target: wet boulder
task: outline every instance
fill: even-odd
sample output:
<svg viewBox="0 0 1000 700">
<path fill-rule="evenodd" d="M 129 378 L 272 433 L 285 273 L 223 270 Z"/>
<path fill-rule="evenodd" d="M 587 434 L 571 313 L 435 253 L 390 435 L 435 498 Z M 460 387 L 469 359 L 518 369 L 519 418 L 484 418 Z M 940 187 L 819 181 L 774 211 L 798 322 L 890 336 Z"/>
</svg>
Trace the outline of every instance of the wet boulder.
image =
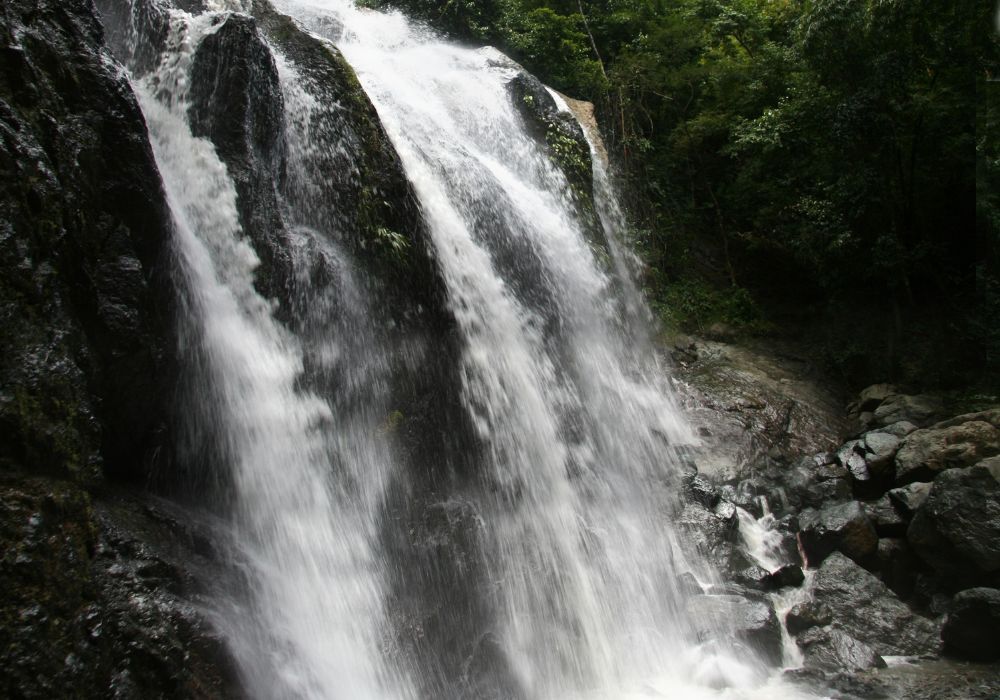
<svg viewBox="0 0 1000 700">
<path fill-rule="evenodd" d="M 830 553 L 838 550 L 857 562 L 870 566 L 877 549 L 878 535 L 860 503 L 855 500 L 847 503 L 831 505 L 820 510 L 808 509 L 800 513 L 798 538 L 801 549 L 805 556 L 807 566 L 817 568 Z"/>
<path fill-rule="evenodd" d="M 778 589 L 785 587 L 799 587 L 804 581 L 804 573 L 798 564 L 787 564 L 770 573 L 769 577 L 771 588 Z"/>
<path fill-rule="evenodd" d="M 781 662 L 782 652 L 781 627 L 773 607 L 766 598 L 753 599 L 735 595 L 704 595 L 690 599 L 686 607 L 700 641 L 707 642 L 715 639 L 721 630 L 731 631 L 737 638 L 754 649 L 769 663 L 776 665 Z"/>
<path fill-rule="evenodd" d="M 925 501 L 917 510 L 908 528 L 907 539 L 918 556 L 943 576 L 964 582 L 993 581 L 1000 573 L 1000 484 L 997 480 L 1000 465 L 989 463 L 985 466 L 975 466 L 962 469 L 950 469 L 942 473 L 934 482 Z"/>
<path fill-rule="evenodd" d="M 813 579 L 813 591 L 815 602 L 827 605 L 833 613 L 832 625 L 854 638 L 869 645 L 880 655 L 917 655 L 937 652 L 939 628 L 935 623 L 916 614 L 893 594 L 879 579 L 840 553 L 836 551 L 825 560 Z"/>
<path fill-rule="evenodd" d="M 842 631 L 833 627 L 813 627 L 796 636 L 796 642 L 803 654 L 803 664 L 806 669 L 813 669 L 829 673 L 854 672 L 875 668 L 886 668 L 886 662 L 872 647 Z"/>
<path fill-rule="evenodd" d="M 767 570 L 757 565 L 753 564 L 735 572 L 733 578 L 734 582 L 750 589 L 763 591 L 771 589 L 773 585 L 770 574 Z"/>
<path fill-rule="evenodd" d="M 69 687 L 74 698 L 126 697 L 242 697 L 233 663 L 220 638 L 191 601 L 196 594 L 192 573 L 173 559 L 180 551 L 188 562 L 199 558 L 186 548 L 185 527 L 145 503 L 130 503 L 121 498 L 112 509 L 96 507 L 87 494 L 75 486 L 45 479 L 31 479 L 0 485 L 0 584 L 5 592 L 0 604 L 0 664 L 4 669 L 0 692 L 4 697 L 35 698 L 63 697 Z M 149 543 L 157 539 L 168 543 L 163 550 Z"/>
<path fill-rule="evenodd" d="M 962 591 L 955 596 L 942 626 L 941 636 L 948 650 L 971 659 L 986 661 L 1000 659 L 1000 589 L 979 587 Z"/>
<path fill-rule="evenodd" d="M 828 626 L 833 620 L 833 614 L 828 605 L 811 600 L 794 605 L 786 615 L 785 621 L 788 632 L 793 635 L 797 635 L 811 628 Z"/>
<path fill-rule="evenodd" d="M 905 438 L 895 458 L 897 484 L 903 485 L 916 481 L 931 481 L 940 473 L 947 469 L 967 467 L 989 457 L 1000 454 L 1000 430 L 990 422 L 978 419 L 960 421 L 961 417 L 921 430 L 915 431 Z M 972 414 L 977 418 L 982 416 Z"/>
</svg>

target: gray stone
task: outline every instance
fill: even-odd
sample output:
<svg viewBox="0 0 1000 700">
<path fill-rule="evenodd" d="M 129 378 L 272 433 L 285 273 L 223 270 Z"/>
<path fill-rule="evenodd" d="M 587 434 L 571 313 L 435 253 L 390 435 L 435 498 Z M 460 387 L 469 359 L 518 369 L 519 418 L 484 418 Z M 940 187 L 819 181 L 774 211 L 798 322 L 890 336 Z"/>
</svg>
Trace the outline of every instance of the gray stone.
<svg viewBox="0 0 1000 700">
<path fill-rule="evenodd" d="M 881 476 L 891 469 L 894 457 L 900 445 L 900 438 L 887 432 L 876 431 L 864 434 L 865 456 L 868 468 L 876 477 Z"/>
<path fill-rule="evenodd" d="M 869 566 L 873 565 L 878 543 L 878 535 L 860 503 L 855 500 L 847 503 L 828 506 L 820 510 L 808 509 L 800 514 L 799 522 L 800 528 L 798 540 L 809 567 L 817 567 L 832 552 L 839 550 L 855 561 Z"/>
<path fill-rule="evenodd" d="M 1000 572 L 1000 486 L 993 471 L 986 466 L 977 466 L 960 469 L 951 469 L 941 474 L 933 484 L 925 501 L 914 515 L 907 532 L 907 537 L 916 554 L 943 576 L 964 581 L 976 581 Z"/>
<path fill-rule="evenodd" d="M 887 495 L 898 511 L 906 520 L 910 520 L 918 508 L 924 503 L 931 488 L 931 484 L 926 482 L 915 482 L 905 486 L 890 490 Z"/>
<path fill-rule="evenodd" d="M 907 523 L 889 497 L 886 495 L 875 501 L 865 502 L 863 506 L 865 512 L 873 524 L 877 533 L 881 537 L 901 537 L 906 535 Z"/>
<path fill-rule="evenodd" d="M 802 651 L 804 667 L 828 672 L 856 672 L 874 668 L 884 668 L 887 664 L 873 648 L 838 629 L 829 627 L 813 627 L 797 637 L 796 642 Z"/>
<path fill-rule="evenodd" d="M 937 652 L 939 647 L 938 625 L 916 614 L 893 594 L 877 577 L 862 568 L 840 553 L 836 552 L 827 557 L 813 579 L 813 592 L 815 601 L 828 605 L 833 612 L 833 625 L 856 639 L 869 645 L 880 655 L 917 655 Z"/>
<path fill-rule="evenodd" d="M 892 435 L 901 439 L 918 429 L 918 426 L 908 421 L 900 421 L 881 428 L 881 432 L 882 432 Z"/>
<path fill-rule="evenodd" d="M 927 425 L 941 415 L 943 408 L 941 400 L 937 397 L 930 395 L 913 395 L 895 394 L 886 398 L 874 412 L 874 423 L 879 426 L 887 426 L 897 422 L 906 421 L 922 426 Z"/>
<path fill-rule="evenodd" d="M 786 615 L 785 622 L 788 632 L 793 635 L 797 635 L 808 629 L 826 626 L 833 622 L 833 614 L 829 606 L 811 600 L 794 605 Z"/>
<path fill-rule="evenodd" d="M 1000 454 L 1000 430 L 987 421 L 972 420 L 966 422 L 949 424 L 916 431 L 905 438 L 895 458 L 897 484 L 903 485 L 916 481 L 930 481 L 943 470 L 970 466 L 986 458 Z"/>
<path fill-rule="evenodd" d="M 896 389 L 893 385 L 885 383 L 880 383 L 869 386 L 862 390 L 859 394 L 857 405 L 859 412 L 871 411 L 875 411 L 882 402 L 888 397 L 897 394 Z"/>
</svg>

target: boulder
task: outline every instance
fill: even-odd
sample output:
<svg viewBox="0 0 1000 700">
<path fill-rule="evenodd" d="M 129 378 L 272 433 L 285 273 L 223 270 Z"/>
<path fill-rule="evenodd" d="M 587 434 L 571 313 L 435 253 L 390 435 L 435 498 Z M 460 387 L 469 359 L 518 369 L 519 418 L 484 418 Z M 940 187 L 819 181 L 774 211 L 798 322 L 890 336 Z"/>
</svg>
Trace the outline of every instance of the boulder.
<svg viewBox="0 0 1000 700">
<path fill-rule="evenodd" d="M 705 507 L 710 509 L 718 503 L 720 496 L 712 482 L 703 475 L 698 474 L 689 479 L 685 485 L 688 496 L 694 501 Z"/>
<path fill-rule="evenodd" d="M 944 577 L 966 582 L 990 581 L 1000 574 L 1000 483 L 996 480 L 1000 467 L 976 466 L 960 469 L 951 469 L 941 474 L 933 484 L 925 501 L 917 510 L 908 528 L 907 538 L 917 555 Z"/>
<path fill-rule="evenodd" d="M 979 587 L 962 591 L 955 596 L 942 627 L 941 636 L 948 650 L 971 659 L 986 661 L 1000 659 L 1000 589 Z"/>
<path fill-rule="evenodd" d="M 874 526 L 877 533 L 880 537 L 902 537 L 906 535 L 907 523 L 887 494 L 877 500 L 864 503 L 863 507 L 866 514 Z"/>
<path fill-rule="evenodd" d="M 737 595 L 704 595 L 689 599 L 687 609 L 700 642 L 706 642 L 731 633 L 754 649 L 770 664 L 778 665 L 782 658 L 782 648 L 781 627 L 771 602 L 765 599 L 750 599 Z"/>
<path fill-rule="evenodd" d="M 793 606 L 786 615 L 785 621 L 788 632 L 793 635 L 797 635 L 806 630 L 816 627 L 821 627 L 831 624 L 834 615 L 828 605 L 810 600 Z"/>
<path fill-rule="evenodd" d="M 901 439 L 918 429 L 918 426 L 908 421 L 898 421 L 900 422 L 893 423 L 880 429 L 880 432 L 886 433 L 892 435 Z"/>
<path fill-rule="evenodd" d="M 895 394 L 887 397 L 874 411 L 873 422 L 879 426 L 886 426 L 903 421 L 909 422 L 921 426 L 927 425 L 940 416 L 943 410 L 943 404 L 939 398 L 931 395 L 915 395 Z"/>
<path fill-rule="evenodd" d="M 193 135 L 208 138 L 226 167 L 236 189 L 240 222 L 261 261 L 254 280 L 264 297 L 285 300 L 290 279 L 293 273 L 289 238 L 281 216 L 276 185 L 284 176 L 284 102 L 275 62 L 253 19 L 244 14 L 231 14 L 218 29 L 205 37 L 196 50 L 191 69 L 190 107 L 188 113 Z"/>
<path fill-rule="evenodd" d="M 858 412 L 873 412 L 889 397 L 897 394 L 896 387 L 887 383 L 879 383 L 867 387 L 859 393 L 858 400 L 856 406 Z"/>
<path fill-rule="evenodd" d="M 905 486 L 890 490 L 887 495 L 899 514 L 908 522 L 926 499 L 931 489 L 931 484 L 926 482 L 914 482 Z"/>
<path fill-rule="evenodd" d="M 811 481 L 801 487 L 796 494 L 801 505 L 806 508 L 821 508 L 827 505 L 847 501 L 852 498 L 851 488 L 847 479 L 835 478 L 822 481 Z"/>
<path fill-rule="evenodd" d="M 770 573 L 765 569 L 757 565 L 751 565 L 734 573 L 733 580 L 738 584 L 744 586 L 750 589 L 764 591 L 772 588 L 772 581 Z"/>
<path fill-rule="evenodd" d="M 890 433 L 882 431 L 874 431 L 864 434 L 863 439 L 865 451 L 865 458 L 869 469 L 875 477 L 880 476 L 891 470 L 893 459 L 900 445 L 900 438 Z"/>
<path fill-rule="evenodd" d="M 785 587 L 799 587 L 804 581 L 804 574 L 801 567 L 796 564 L 787 564 L 770 573 L 770 587 L 777 589 Z"/>
<path fill-rule="evenodd" d="M 0 695 L 13 698 L 198 697 L 243 698 L 234 663 L 220 637 L 193 601 L 205 593 L 197 589 L 192 571 L 180 564 L 200 566 L 203 559 L 188 548 L 201 540 L 187 520 L 174 518 L 151 504 L 120 498 L 112 509 L 95 505 L 84 491 L 72 485 L 47 479 L 24 479 L 15 484 L 0 483 L 0 585 L 5 593 L 0 601 L 0 665 L 4 670 Z"/>
<path fill-rule="evenodd" d="M 903 485 L 916 481 L 931 481 L 943 470 L 970 466 L 986 458 L 1000 454 L 1000 430 L 990 423 L 982 420 L 970 420 L 962 423 L 950 422 L 926 429 L 915 431 L 904 439 L 895 458 L 897 484 Z"/>
<path fill-rule="evenodd" d="M 873 668 L 884 668 L 887 664 L 873 648 L 838 629 L 830 627 L 814 627 L 797 636 L 796 641 L 803 654 L 803 664 L 806 669 L 813 669 L 832 673 L 861 671 Z"/>
<path fill-rule="evenodd" d="M 833 614 L 832 625 L 858 640 L 870 646 L 880 655 L 914 655 L 937 653 L 939 629 L 935 623 L 916 614 L 893 594 L 876 576 L 868 572 L 840 553 L 836 551 L 825 560 L 813 579 L 813 593 L 815 601 L 829 606 Z"/>
<path fill-rule="evenodd" d="M 800 547 L 806 559 L 807 567 L 818 567 L 828 555 L 837 550 L 842 552 L 855 561 L 869 566 L 873 565 L 878 543 L 878 535 L 860 503 L 855 500 L 847 503 L 831 505 L 820 510 L 808 509 L 800 514 L 799 520 L 800 530 L 798 536 Z"/>
</svg>

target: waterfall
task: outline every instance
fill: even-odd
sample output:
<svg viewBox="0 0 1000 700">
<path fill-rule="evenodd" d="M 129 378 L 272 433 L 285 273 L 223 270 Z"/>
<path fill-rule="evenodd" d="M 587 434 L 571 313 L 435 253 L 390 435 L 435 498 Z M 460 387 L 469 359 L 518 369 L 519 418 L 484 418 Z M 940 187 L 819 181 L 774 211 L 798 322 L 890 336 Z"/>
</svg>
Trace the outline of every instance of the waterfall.
<svg viewBox="0 0 1000 700">
<path fill-rule="evenodd" d="M 241 233 L 233 184 L 209 141 L 193 137 L 186 120 L 190 68 L 194 52 L 203 37 L 218 27 L 214 16 L 172 12 L 168 47 L 159 69 L 133 85 L 147 119 L 153 149 L 174 218 L 178 267 L 184 278 L 187 305 L 181 312 L 183 341 L 200 384 L 198 421 L 207 422 L 234 477 L 233 540 L 239 544 L 238 561 L 247 571 L 247 600 L 234 600 L 219 616 L 255 695 L 268 698 L 408 698 L 405 679 L 382 663 L 380 564 L 373 549 L 382 472 L 388 467 L 377 445 L 356 443 L 365 430 L 346 427 L 352 416 L 339 416 L 329 402 L 297 385 L 303 371 L 303 343 L 275 320 L 273 304 L 261 297 L 254 287 L 252 274 L 260 261 Z M 337 252 L 302 229 L 295 236 L 299 248 L 319 247 L 311 254 L 336 258 Z M 328 309 L 321 299 L 311 299 L 318 313 Z"/>
<path fill-rule="evenodd" d="M 459 401 L 481 447 L 473 477 L 461 495 L 476 516 L 476 567 L 483 583 L 475 592 L 491 619 L 462 635 L 490 639 L 509 682 L 497 697 L 553 698 L 702 697 L 774 697 L 778 690 L 752 652 L 729 638 L 724 620 L 704 639 L 707 622 L 690 620 L 676 577 L 685 571 L 712 582 L 713 567 L 687 548 L 673 524 L 680 507 L 681 476 L 675 451 L 696 441 L 679 411 L 649 340 L 647 312 L 629 276 L 627 254 L 616 241 L 622 221 L 603 163 L 595 156 L 595 196 L 608 254 L 595 249 L 566 177 L 528 133 L 507 89 L 520 68 L 494 50 L 453 46 L 398 14 L 360 10 L 345 0 L 284 0 L 277 7 L 342 51 L 374 104 L 419 200 L 430 238 L 428 245 L 459 340 Z M 324 174 L 312 159 L 318 149 L 338 147 L 311 140 L 311 115 L 338 107 L 322 103 L 302 85 L 301 65 L 270 46 L 281 84 L 287 168 L 281 212 L 291 264 L 289 319 L 254 286 L 259 260 L 241 226 L 233 180 L 209 140 L 193 136 L 188 120 L 190 68 L 199 43 L 218 28 L 223 2 L 212 12 L 194 15 L 172 9 L 165 51 L 156 70 L 134 81 L 174 219 L 176 256 L 182 290 L 182 351 L 195 399 L 185 444 L 192 453 L 208 450 L 231 471 L 231 558 L 245 584 L 216 605 L 216 617 L 256 698 L 369 698 L 463 697 L 458 687 L 419 681 L 434 674 L 408 655 L 388 599 L 417 572 L 401 571 L 385 552 L 386 533 L 401 526 L 387 515 L 390 488 L 407 465 L 384 434 L 397 358 L 382 327 L 387 322 L 331 221 L 318 214 Z M 447 590 L 439 590 L 434 605 L 448 607 Z M 420 647 L 422 636 L 410 630 L 409 647 Z M 475 673 L 472 654 L 462 673 Z"/>
</svg>

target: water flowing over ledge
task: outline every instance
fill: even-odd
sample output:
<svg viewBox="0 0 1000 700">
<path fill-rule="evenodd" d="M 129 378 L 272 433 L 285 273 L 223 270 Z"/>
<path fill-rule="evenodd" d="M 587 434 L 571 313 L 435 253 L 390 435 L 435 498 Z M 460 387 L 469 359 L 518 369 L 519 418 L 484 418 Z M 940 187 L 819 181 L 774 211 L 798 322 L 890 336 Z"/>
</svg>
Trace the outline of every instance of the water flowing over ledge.
<svg viewBox="0 0 1000 700">
<path fill-rule="evenodd" d="M 194 135 L 191 90 L 203 45 L 224 46 L 243 30 L 227 11 L 252 9 L 218 2 L 198 16 L 172 9 L 159 65 L 134 80 L 173 215 L 183 299 L 182 336 L 190 383 L 198 385 L 187 444 L 216 456 L 213 468 L 228 469 L 234 564 L 245 583 L 215 608 L 251 690 L 259 697 L 380 698 L 488 696 L 537 698 L 702 697 L 774 697 L 779 690 L 751 649 L 731 639 L 725 615 L 691 613 L 678 587 L 678 575 L 689 571 L 706 586 L 718 577 L 671 524 L 681 508 L 682 448 L 695 442 L 648 341 L 648 318 L 618 238 L 621 220 L 602 160 L 593 157 L 593 192 L 582 197 L 531 125 L 522 105 L 549 95 L 511 92 L 523 71 L 499 53 L 450 45 L 400 16 L 356 9 L 346 2 L 280 2 L 277 6 L 344 56 L 375 107 L 415 193 L 456 344 L 457 395 L 476 450 L 439 448 L 446 463 L 468 472 L 441 485 L 446 500 L 430 504 L 457 518 L 471 559 L 437 583 L 393 557 L 395 498 L 422 455 L 408 455 L 392 432 L 407 416 L 392 410 L 395 367 L 381 325 L 391 323 L 374 295 L 364 250 L 345 245 L 352 235 L 337 212 L 324 212 L 323 177 L 315 165 L 328 148 L 351 161 L 350 141 L 314 141 L 316 126 L 353 108 L 316 90 L 312 63 L 280 41 L 274 13 L 262 7 L 268 56 L 259 69 L 277 75 L 284 123 L 278 254 L 268 253 L 268 269 L 280 270 L 282 245 L 288 248 L 287 293 L 271 299 L 260 290 L 282 288 L 265 280 L 245 209 L 246 173 L 234 176 L 209 139 Z M 474 599 L 475 614 L 444 617 L 455 627 L 423 636 L 419 628 L 457 590 Z M 373 242 L 398 259 L 419 254 L 411 238 L 382 227 Z M 397 602 L 412 576 L 419 580 L 416 629 L 401 628 Z M 476 642 L 460 651 L 461 668 L 448 667 L 442 639 L 451 636 Z"/>
</svg>

